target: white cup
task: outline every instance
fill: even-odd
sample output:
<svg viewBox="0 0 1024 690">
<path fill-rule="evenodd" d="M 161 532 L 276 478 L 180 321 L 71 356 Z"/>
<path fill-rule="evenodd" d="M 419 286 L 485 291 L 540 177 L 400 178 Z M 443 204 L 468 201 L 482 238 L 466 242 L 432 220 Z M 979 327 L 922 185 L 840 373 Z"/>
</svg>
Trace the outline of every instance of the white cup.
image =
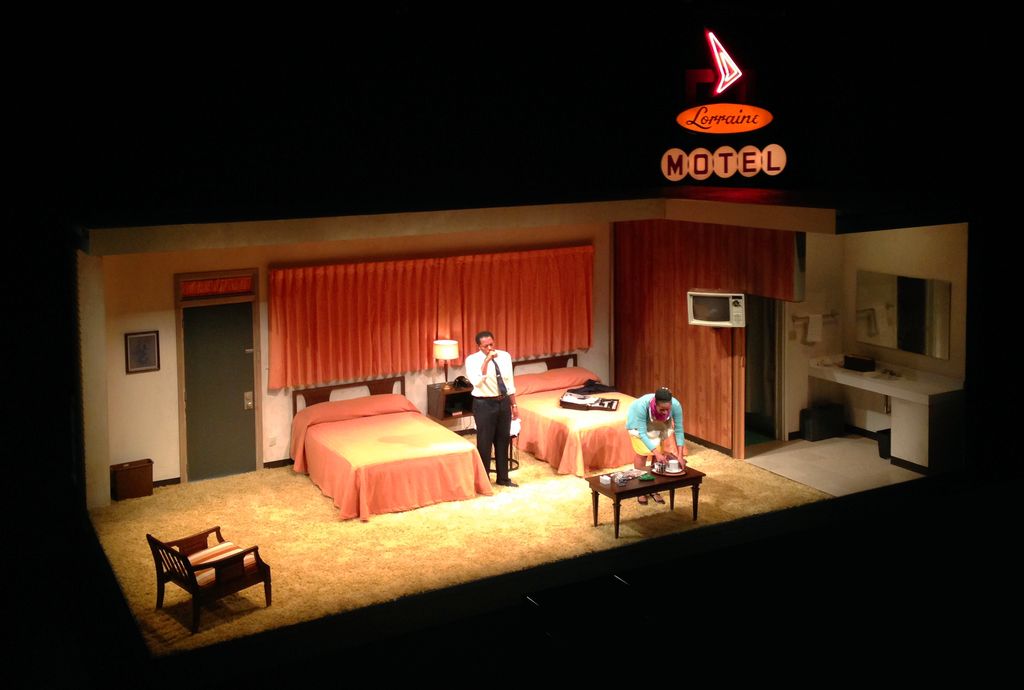
<svg viewBox="0 0 1024 690">
<path fill-rule="evenodd" d="M 668 460 L 667 467 L 667 471 L 674 473 L 680 471 L 680 463 L 678 459 L 673 458 Z"/>
</svg>

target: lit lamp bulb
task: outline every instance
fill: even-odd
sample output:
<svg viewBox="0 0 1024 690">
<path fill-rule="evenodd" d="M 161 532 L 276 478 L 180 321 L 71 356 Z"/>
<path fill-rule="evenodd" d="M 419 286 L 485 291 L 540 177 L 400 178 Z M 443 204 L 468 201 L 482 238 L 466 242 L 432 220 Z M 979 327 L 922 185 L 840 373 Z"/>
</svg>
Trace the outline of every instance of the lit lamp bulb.
<svg viewBox="0 0 1024 690">
<path fill-rule="evenodd" d="M 433 353 L 435 359 L 444 361 L 445 379 L 444 389 L 449 391 L 452 387 L 448 380 L 448 361 L 458 359 L 459 355 L 458 346 L 458 342 L 453 340 L 440 339 L 433 341 Z"/>
</svg>

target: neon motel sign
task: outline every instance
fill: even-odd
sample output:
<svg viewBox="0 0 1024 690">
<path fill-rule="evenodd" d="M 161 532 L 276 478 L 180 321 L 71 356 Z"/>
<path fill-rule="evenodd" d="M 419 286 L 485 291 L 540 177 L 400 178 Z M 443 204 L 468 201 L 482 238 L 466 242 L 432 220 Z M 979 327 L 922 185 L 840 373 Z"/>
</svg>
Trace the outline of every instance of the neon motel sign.
<svg viewBox="0 0 1024 690">
<path fill-rule="evenodd" d="M 784 149 L 776 144 L 770 144 L 763 149 L 750 145 L 737 150 L 728 146 L 723 146 L 711 151 L 705 148 L 696 148 L 688 153 L 678 148 L 670 149 L 663 154 L 661 165 L 664 176 L 671 181 L 678 181 L 688 176 L 696 180 L 704 180 L 713 175 L 723 178 L 729 178 L 738 173 L 743 177 L 752 177 L 762 172 L 771 176 L 777 175 L 784 170 L 786 163 L 786 154 Z"/>
<path fill-rule="evenodd" d="M 750 145 L 737 150 L 729 146 L 720 146 L 713 151 L 702 147 L 694 149 L 688 153 L 678 148 L 669 149 L 662 157 L 661 168 L 664 177 L 673 182 L 681 180 L 688 176 L 696 180 L 703 180 L 713 175 L 726 179 L 738 173 L 744 177 L 752 177 L 760 173 L 775 176 L 783 171 L 787 161 L 785 150 L 778 144 L 770 144 L 763 149 Z M 679 125 L 693 132 L 711 134 L 736 134 L 760 129 L 772 122 L 773 116 L 768 110 L 754 106 L 734 103 L 709 103 L 689 108 L 678 115 L 676 120 Z M 717 96 L 741 79 L 742 71 L 713 32 L 707 31 L 706 35 L 719 77 L 715 90 Z"/>
</svg>

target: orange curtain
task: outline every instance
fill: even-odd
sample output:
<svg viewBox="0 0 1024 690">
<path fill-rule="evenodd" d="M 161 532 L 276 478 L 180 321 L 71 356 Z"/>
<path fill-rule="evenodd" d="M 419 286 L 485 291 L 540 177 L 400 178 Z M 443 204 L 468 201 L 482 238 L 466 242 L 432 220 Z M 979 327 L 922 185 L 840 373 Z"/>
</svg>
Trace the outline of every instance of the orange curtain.
<svg viewBox="0 0 1024 690">
<path fill-rule="evenodd" d="M 270 362 L 269 387 L 274 389 L 424 370 L 438 366 L 431 353 L 434 338 L 458 339 L 462 357 L 476 350 L 474 334 L 481 330 L 493 330 L 499 347 L 517 358 L 589 348 L 592 340 L 593 246 L 432 259 L 275 269 L 269 275 Z"/>
<path fill-rule="evenodd" d="M 427 259 L 280 269 L 270 270 L 269 320 L 270 358 L 269 388 L 292 387 L 426 369 L 437 365 L 432 358 L 432 341 L 435 337 L 439 270 L 439 260 Z"/>
<path fill-rule="evenodd" d="M 554 249 L 454 257 L 445 261 L 441 283 L 445 290 L 440 301 L 438 336 L 460 340 L 460 353 L 464 357 L 476 350 L 474 335 L 481 330 L 492 330 L 498 347 L 511 353 L 514 359 L 591 347 L 594 320 L 592 307 L 594 251 L 592 245 Z"/>
</svg>

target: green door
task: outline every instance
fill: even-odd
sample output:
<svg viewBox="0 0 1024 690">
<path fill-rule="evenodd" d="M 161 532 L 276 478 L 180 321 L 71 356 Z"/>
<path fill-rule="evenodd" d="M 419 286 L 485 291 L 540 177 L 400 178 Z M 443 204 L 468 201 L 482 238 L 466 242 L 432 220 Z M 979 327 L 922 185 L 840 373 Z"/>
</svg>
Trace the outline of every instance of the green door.
<svg viewBox="0 0 1024 690">
<path fill-rule="evenodd" d="M 256 460 L 254 395 L 252 302 L 201 307 L 190 307 L 183 310 L 185 388 L 188 480 L 199 480 L 256 470 Z"/>
</svg>

